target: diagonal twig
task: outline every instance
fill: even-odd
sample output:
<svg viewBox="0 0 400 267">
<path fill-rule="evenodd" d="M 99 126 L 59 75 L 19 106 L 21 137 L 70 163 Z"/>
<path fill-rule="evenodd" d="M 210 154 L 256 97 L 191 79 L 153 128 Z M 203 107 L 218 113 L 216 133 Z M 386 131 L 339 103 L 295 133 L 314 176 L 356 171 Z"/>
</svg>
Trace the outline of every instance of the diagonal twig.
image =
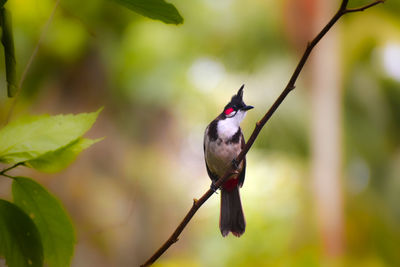
<svg viewBox="0 0 400 267">
<path fill-rule="evenodd" d="M 347 13 L 358 12 L 363 11 L 369 8 L 379 4 L 385 2 L 385 0 L 378 0 L 376 1 L 375 1 L 371 3 L 358 8 L 346 8 L 345 13 Z"/>
<path fill-rule="evenodd" d="M 306 49 L 294 71 L 288 83 L 285 88 L 270 108 L 262 118 L 262 119 L 257 122 L 255 128 L 243 149 L 236 159 L 237 165 L 241 162 L 253 144 L 261 130 L 277 109 L 286 97 L 295 87 L 295 83 L 309 56 L 316 45 L 342 16 L 346 14 L 365 10 L 376 5 L 385 2 L 382 0 L 377 0 L 364 6 L 356 8 L 347 8 L 349 0 L 342 0 L 341 4 L 338 10 L 328 23 L 325 26 L 316 36 L 312 41 L 308 43 Z M 197 211 L 214 192 L 212 189 L 208 189 L 200 199 L 194 199 L 192 207 L 172 234 L 164 244 L 141 266 L 148 266 L 152 264 L 173 244 L 178 241 L 178 237 Z M 218 189 L 230 176 L 234 170 L 234 166 L 233 166 L 214 184 Z"/>
<path fill-rule="evenodd" d="M 21 162 L 17 163 L 11 166 L 0 171 L 0 175 L 7 176 L 6 173 L 11 170 L 21 165 L 23 165 L 26 163 L 24 162 Z"/>
</svg>

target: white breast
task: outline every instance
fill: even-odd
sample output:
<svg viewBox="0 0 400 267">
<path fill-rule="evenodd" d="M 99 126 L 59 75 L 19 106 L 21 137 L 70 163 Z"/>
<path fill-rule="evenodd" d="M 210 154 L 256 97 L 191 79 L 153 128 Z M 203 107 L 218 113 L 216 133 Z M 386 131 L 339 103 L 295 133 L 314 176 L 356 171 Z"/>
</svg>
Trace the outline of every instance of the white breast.
<svg viewBox="0 0 400 267">
<path fill-rule="evenodd" d="M 217 140 L 209 142 L 207 133 L 206 136 L 205 145 L 205 156 L 207 164 L 211 172 L 215 174 L 220 177 L 224 174 L 231 165 L 233 159 L 237 157 L 241 150 L 241 142 L 236 143 L 231 143 L 227 144 L 227 141 L 237 132 L 238 128 L 233 132 L 229 126 L 224 133 L 226 134 L 221 134 Z M 218 125 L 218 131 L 224 129 L 225 125 L 222 126 Z M 229 131 L 233 134 L 227 134 L 227 131 Z"/>
<path fill-rule="evenodd" d="M 244 118 L 246 114 L 246 112 L 242 111 L 238 111 L 236 115 L 233 117 L 224 119 L 219 121 L 217 126 L 218 136 L 224 139 L 224 138 L 229 139 L 236 133 L 239 127 L 241 122 Z"/>
</svg>

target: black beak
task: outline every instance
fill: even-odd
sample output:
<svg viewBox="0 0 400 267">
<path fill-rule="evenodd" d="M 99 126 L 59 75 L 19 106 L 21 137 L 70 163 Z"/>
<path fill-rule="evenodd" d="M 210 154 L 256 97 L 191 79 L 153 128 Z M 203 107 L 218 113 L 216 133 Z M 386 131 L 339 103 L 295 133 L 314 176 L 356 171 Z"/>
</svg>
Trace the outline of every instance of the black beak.
<svg viewBox="0 0 400 267">
<path fill-rule="evenodd" d="M 253 106 L 245 106 L 242 108 L 240 109 L 245 111 L 255 108 Z"/>
</svg>

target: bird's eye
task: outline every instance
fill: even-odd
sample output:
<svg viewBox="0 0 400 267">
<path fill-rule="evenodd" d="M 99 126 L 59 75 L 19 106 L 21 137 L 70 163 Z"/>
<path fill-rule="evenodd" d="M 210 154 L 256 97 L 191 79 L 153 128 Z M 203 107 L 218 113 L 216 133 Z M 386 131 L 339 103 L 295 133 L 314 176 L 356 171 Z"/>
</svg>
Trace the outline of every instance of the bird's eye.
<svg viewBox="0 0 400 267">
<path fill-rule="evenodd" d="M 233 108 L 229 108 L 224 111 L 225 115 L 229 115 L 235 110 Z"/>
</svg>

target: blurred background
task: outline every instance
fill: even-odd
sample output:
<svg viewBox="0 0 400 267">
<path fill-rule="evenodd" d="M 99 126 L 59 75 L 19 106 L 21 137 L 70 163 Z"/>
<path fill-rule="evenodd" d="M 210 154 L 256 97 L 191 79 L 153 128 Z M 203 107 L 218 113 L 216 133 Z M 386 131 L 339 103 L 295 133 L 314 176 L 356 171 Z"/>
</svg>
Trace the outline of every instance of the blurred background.
<svg viewBox="0 0 400 267">
<path fill-rule="evenodd" d="M 105 106 L 89 137 L 107 137 L 83 153 L 74 164 L 59 174 L 47 175 L 27 169 L 17 170 L 13 173 L 35 178 L 62 200 L 75 226 L 77 241 L 72 267 L 136 266 L 144 262 L 169 236 L 192 205 L 192 199 L 200 197 L 211 185 L 206 173 L 202 146 L 204 129 L 219 113 L 241 85 L 245 84 L 244 102 L 253 106 L 242 125 L 246 137 L 250 136 L 256 122 L 267 110 L 286 85 L 307 43 L 335 13 L 340 1 L 296 0 L 275 1 L 269 0 L 199 0 L 193 1 L 171 0 L 185 19 L 184 25 L 172 26 L 140 16 L 110 1 L 99 0 L 61 1 L 41 41 L 37 56 L 33 59 L 11 120 L 25 114 L 90 112 Z M 385 4 L 344 17 L 318 45 L 299 78 L 296 89 L 291 93 L 265 127 L 247 156 L 247 175 L 241 193 L 247 224 L 246 233 L 239 239 L 231 236 L 223 238 L 219 231 L 219 195 L 212 196 L 197 213 L 176 243 L 159 260 L 156 266 L 400 266 L 400 2 L 388 0 Z M 18 78 L 22 74 L 56 2 L 52 0 L 9 0 L 6 6 L 13 16 Z M 0 120 L 4 122 L 13 101 L 6 99 L 5 90 L 0 96 Z M 0 197 L 10 198 L 10 181 L 0 180 Z M 1 59 L 1 87 L 5 89 L 4 63 Z M 356 7 L 369 1 L 350 0 L 350 6 Z"/>
</svg>

